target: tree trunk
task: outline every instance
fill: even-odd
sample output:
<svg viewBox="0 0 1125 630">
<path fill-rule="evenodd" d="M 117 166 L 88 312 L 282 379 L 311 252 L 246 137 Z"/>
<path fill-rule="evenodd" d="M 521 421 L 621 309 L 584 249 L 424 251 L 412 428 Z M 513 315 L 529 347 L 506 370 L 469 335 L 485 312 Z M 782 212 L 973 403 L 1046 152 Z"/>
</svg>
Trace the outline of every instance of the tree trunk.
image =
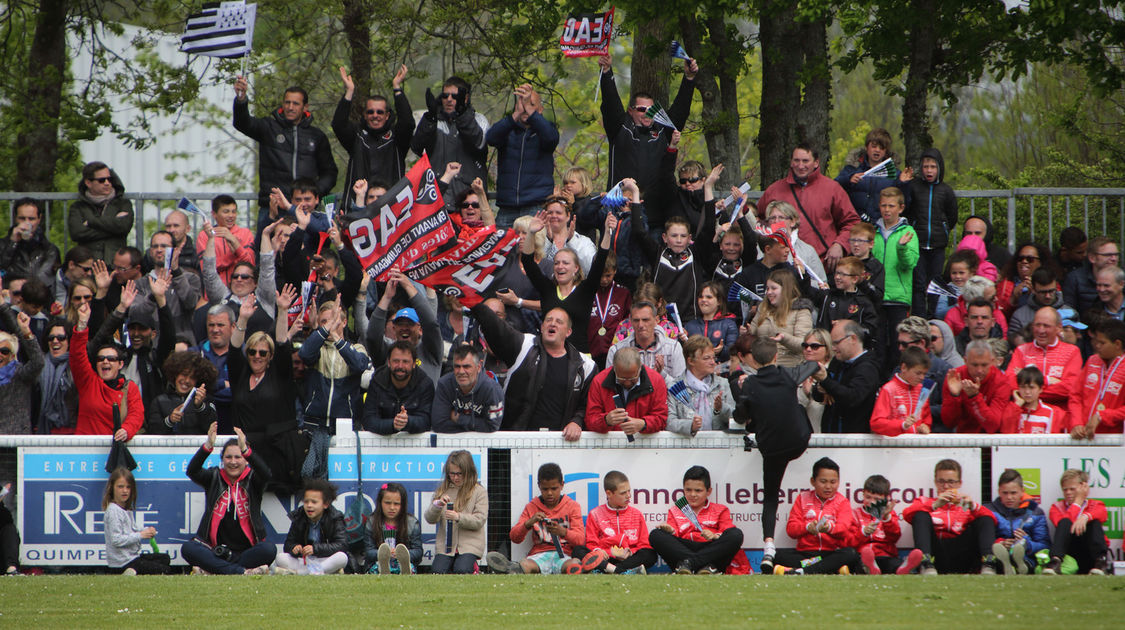
<svg viewBox="0 0 1125 630">
<path fill-rule="evenodd" d="M 645 92 L 649 94 L 665 108 L 670 107 L 669 91 L 670 77 L 670 64 L 667 47 L 670 37 L 664 20 L 655 19 L 638 26 L 634 36 L 634 47 L 631 68 L 631 94 Z"/>
<path fill-rule="evenodd" d="M 906 164 L 918 167 L 921 154 L 924 150 L 932 146 L 933 140 L 929 132 L 927 98 L 927 89 L 932 75 L 937 38 L 934 22 L 925 17 L 936 14 L 935 0 L 919 0 L 917 8 L 910 13 L 919 18 L 914 22 L 908 35 L 908 43 L 910 54 L 910 60 L 904 88 L 904 99 L 902 109 L 902 130 L 905 149 Z"/>
<path fill-rule="evenodd" d="M 54 189 L 54 179 L 59 153 L 59 120 L 66 63 L 66 29 L 67 0 L 40 0 L 35 32 L 29 55 L 23 109 L 26 116 L 17 135 L 16 145 L 19 149 L 16 164 L 17 189 L 31 191 L 46 191 Z"/>
<path fill-rule="evenodd" d="M 740 117 L 737 98 L 737 72 L 734 64 L 725 63 L 721 61 L 744 53 L 740 49 L 736 51 L 727 31 L 728 27 L 722 15 L 708 17 L 706 21 L 709 37 L 708 59 L 700 61 L 700 68 L 695 80 L 702 99 L 702 127 L 707 147 L 708 157 L 711 165 L 723 163 L 726 167 L 716 187 L 716 195 L 721 197 L 731 186 L 740 185 L 744 179 L 740 169 L 741 152 L 738 131 Z M 688 51 L 699 51 L 703 48 L 697 20 L 682 18 L 679 22 Z"/>
<path fill-rule="evenodd" d="M 798 139 L 811 145 L 819 157 L 821 174 L 829 174 L 829 114 L 831 107 L 830 73 L 827 46 L 826 21 L 822 19 L 800 25 L 804 65 L 800 74 L 805 78 L 804 95 L 798 111 Z"/>
<path fill-rule="evenodd" d="M 366 99 L 373 94 L 371 24 L 372 9 L 368 0 L 343 0 L 343 28 L 349 51 L 350 69 L 355 85 L 355 96 L 353 99 L 352 108 L 354 116 L 361 116 L 366 104 Z M 393 100 L 390 94 L 386 94 L 389 106 L 393 108 Z"/>
<path fill-rule="evenodd" d="M 789 0 L 766 0 L 763 5 L 759 21 L 763 79 L 760 109 L 760 130 L 757 142 L 759 149 L 761 168 L 761 185 L 763 189 L 773 182 L 784 177 L 787 173 L 792 147 L 799 141 L 796 116 L 801 102 L 799 75 L 801 64 L 800 56 L 794 53 L 802 49 L 798 40 L 799 28 L 792 19 L 797 4 Z"/>
</svg>

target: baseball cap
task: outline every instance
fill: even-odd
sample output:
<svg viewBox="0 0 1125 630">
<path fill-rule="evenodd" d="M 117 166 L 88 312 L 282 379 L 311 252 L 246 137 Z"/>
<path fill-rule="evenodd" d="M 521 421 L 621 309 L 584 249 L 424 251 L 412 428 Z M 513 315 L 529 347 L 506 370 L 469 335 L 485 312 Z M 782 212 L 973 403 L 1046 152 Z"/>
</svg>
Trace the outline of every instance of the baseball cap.
<svg viewBox="0 0 1125 630">
<path fill-rule="evenodd" d="M 395 322 L 403 318 L 408 319 L 414 323 L 419 324 L 420 320 L 415 309 L 409 307 L 398 310 L 394 315 L 392 321 Z"/>
<path fill-rule="evenodd" d="M 1088 326 L 1078 320 L 1076 311 L 1072 308 L 1065 308 L 1059 309 L 1058 313 L 1062 321 L 1061 324 L 1064 327 L 1071 327 L 1080 330 L 1084 330 L 1088 328 Z"/>
</svg>

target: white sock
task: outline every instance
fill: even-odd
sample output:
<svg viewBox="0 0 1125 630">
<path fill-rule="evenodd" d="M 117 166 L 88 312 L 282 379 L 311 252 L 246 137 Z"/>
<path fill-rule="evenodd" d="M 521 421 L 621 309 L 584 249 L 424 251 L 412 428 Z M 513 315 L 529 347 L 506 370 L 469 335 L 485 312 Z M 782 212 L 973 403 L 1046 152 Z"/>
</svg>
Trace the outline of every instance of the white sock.
<svg viewBox="0 0 1125 630">
<path fill-rule="evenodd" d="M 773 556 L 776 554 L 776 550 L 775 545 L 773 541 L 765 542 L 763 553 L 764 556 Z"/>
</svg>

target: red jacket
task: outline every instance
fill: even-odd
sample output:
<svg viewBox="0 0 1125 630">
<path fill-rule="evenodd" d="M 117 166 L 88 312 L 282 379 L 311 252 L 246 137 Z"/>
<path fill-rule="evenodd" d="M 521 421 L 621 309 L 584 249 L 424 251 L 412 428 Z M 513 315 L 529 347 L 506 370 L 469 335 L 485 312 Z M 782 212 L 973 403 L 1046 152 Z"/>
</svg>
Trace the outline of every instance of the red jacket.
<svg viewBox="0 0 1125 630">
<path fill-rule="evenodd" d="M 76 351 L 70 353 L 70 366 L 79 400 L 79 406 L 75 434 L 80 435 L 110 435 L 114 434 L 113 405 L 118 404 L 125 398 L 126 414 L 122 421 L 122 428 L 126 430 L 129 440 L 135 435 L 142 425 L 144 416 L 143 402 L 137 383 L 128 381 L 127 395 L 120 390 L 111 388 L 99 377 L 90 363 L 86 350 L 89 337 L 89 328 L 74 331 L 71 340 Z"/>
<path fill-rule="evenodd" d="M 1009 402 L 1005 410 L 1000 432 L 1007 434 L 1032 434 L 1065 433 L 1069 432 L 1070 426 L 1067 412 L 1063 409 L 1040 401 L 1037 407 L 1031 411 L 1017 405 L 1013 402 Z"/>
<path fill-rule="evenodd" d="M 769 202 L 779 200 L 789 202 L 804 218 L 801 225 L 808 226 L 802 234 L 802 240 L 811 245 L 822 259 L 831 245 L 839 244 L 845 253 L 850 250 L 848 242 L 851 226 L 861 221 L 847 194 L 839 184 L 816 169 L 808 177 L 805 185 L 798 185 L 791 170 L 786 176 L 767 187 L 758 203 L 758 218 L 763 219 Z"/>
<path fill-rule="evenodd" d="M 646 366 L 642 366 L 640 380 L 631 392 L 624 409 L 631 418 L 642 418 L 646 424 L 640 433 L 654 433 L 664 430 L 668 419 L 667 387 L 663 378 L 658 372 Z M 618 390 L 614 371 L 610 366 L 594 377 L 589 389 L 585 421 L 586 429 L 594 432 L 607 433 L 611 430 L 605 419 L 606 414 L 616 408 L 613 399 Z M 612 429 L 621 431 L 620 424 Z"/>
<path fill-rule="evenodd" d="M 1107 368 L 1105 362 L 1095 353 L 1087 361 L 1080 380 L 1081 389 L 1069 399 L 1069 423 L 1071 428 L 1082 425 L 1089 421 L 1095 407 L 1099 407 L 1100 422 L 1096 429 L 1096 433 L 1121 433 L 1125 418 L 1125 355 L 1120 356 Z"/>
<path fill-rule="evenodd" d="M 1046 383 L 1040 397 L 1044 402 L 1056 405 L 1066 405 L 1072 395 L 1078 392 L 1081 387 L 1082 359 L 1081 353 L 1077 346 L 1057 340 L 1054 344 L 1044 349 L 1033 342 L 1028 342 L 1017 347 L 1012 355 L 1007 372 L 1012 386 L 1016 388 L 1016 376 L 1022 368 L 1033 365 L 1037 367 L 1044 375 Z"/>
<path fill-rule="evenodd" d="M 617 511 L 604 504 L 590 510 L 586 520 L 586 545 L 590 550 L 601 549 L 608 551 L 614 546 L 622 547 L 634 552 L 643 549 L 650 549 L 648 531 L 644 516 L 637 508 L 629 506 Z"/>
<path fill-rule="evenodd" d="M 955 538 L 961 535 L 972 521 L 980 517 L 987 516 L 996 522 L 996 517 L 992 512 L 979 503 L 974 503 L 972 511 L 965 510 L 960 504 L 948 503 L 936 509 L 932 506 L 936 499 L 931 497 L 919 497 L 904 510 L 902 516 L 903 520 L 909 523 L 915 514 L 926 511 L 932 515 L 934 530 L 938 538 L 943 539 Z"/>
<path fill-rule="evenodd" d="M 1048 516 L 1052 524 L 1056 527 L 1063 518 L 1069 519 L 1072 523 L 1083 513 L 1088 514 L 1090 520 L 1106 524 L 1108 516 L 1105 504 L 1100 500 L 1088 499 L 1082 504 L 1066 504 L 1065 500 L 1059 499 L 1050 508 Z M 1109 539 L 1106 535 L 1106 545 L 1109 546 Z"/>
<path fill-rule="evenodd" d="M 923 404 L 919 419 L 906 430 L 901 426 L 907 417 L 914 414 L 922 389 L 922 384 L 910 386 L 896 373 L 880 390 L 877 397 L 870 422 L 872 433 L 889 436 L 897 436 L 905 433 L 916 434 L 918 425 L 932 426 L 932 418 L 929 404 Z"/>
<path fill-rule="evenodd" d="M 857 552 L 868 546 L 872 547 L 876 556 L 890 556 L 897 557 L 898 553 L 896 545 L 901 536 L 901 524 L 898 514 L 892 510 L 888 514 L 885 520 L 878 520 L 860 506 L 853 509 L 853 523 L 851 545 Z M 877 521 L 876 527 L 870 536 L 863 532 L 863 526 Z"/>
<path fill-rule="evenodd" d="M 236 265 L 243 262 L 256 266 L 256 257 L 253 249 L 254 233 L 246 227 L 236 226 L 229 229 L 231 233 L 241 245 L 238 249 L 234 249 L 226 239 L 220 238 L 215 242 L 215 254 L 216 270 L 225 285 L 229 288 L 231 281 L 230 277 Z M 197 235 L 195 243 L 198 254 L 202 260 L 208 242 L 212 236 L 205 230 L 201 230 Z M 207 296 L 213 302 L 224 298 L 227 296 Z"/>
<path fill-rule="evenodd" d="M 967 304 L 963 297 L 959 297 L 955 308 L 950 309 L 947 313 L 944 320 L 950 327 L 955 337 L 966 327 L 967 309 Z M 1006 338 L 1008 332 L 1008 323 L 1007 318 L 1001 309 L 997 308 L 993 312 L 996 323 L 999 324 Z"/>
<path fill-rule="evenodd" d="M 580 506 L 570 497 L 563 495 L 555 508 L 549 508 L 542 502 L 541 497 L 535 497 L 526 505 L 516 524 L 510 529 L 510 538 L 513 543 L 519 544 L 524 540 L 529 531 L 532 533 L 532 546 L 528 553 L 529 556 L 546 551 L 556 551 L 551 535 L 543 521 L 539 521 L 529 530 L 524 524 L 538 512 L 542 512 L 550 519 L 559 522 L 567 527 L 567 533 L 560 541 L 564 554 L 571 555 L 573 546 L 585 544 L 586 537 L 584 532 Z"/>
<path fill-rule="evenodd" d="M 963 393 L 956 397 L 951 394 L 947 383 L 943 383 L 942 408 L 941 416 L 944 425 L 960 433 L 995 433 L 1001 429 L 1004 412 L 1011 399 L 1012 387 L 1008 378 L 997 368 L 993 366 L 981 384 L 980 390 L 977 395 L 970 397 Z M 955 369 L 962 380 L 969 380 L 967 366 L 962 366 Z"/>
<path fill-rule="evenodd" d="M 717 534 L 721 534 L 727 530 L 735 527 L 731 518 L 729 509 L 725 506 L 709 501 L 704 507 L 696 512 L 696 516 L 701 526 Z M 702 535 L 679 509 L 674 506 L 669 509 L 666 519 L 668 524 L 672 526 L 674 533 L 677 537 L 696 542 L 708 542 Z"/>
<path fill-rule="evenodd" d="M 820 500 L 812 490 L 807 490 L 800 493 L 791 510 L 786 528 L 787 534 L 797 541 L 796 551 L 832 551 L 848 546 L 851 540 L 853 521 L 850 503 L 843 494 L 837 493 L 826 502 Z M 832 525 L 829 532 L 810 534 L 807 528 L 809 523 L 816 523 L 826 516 Z"/>
</svg>

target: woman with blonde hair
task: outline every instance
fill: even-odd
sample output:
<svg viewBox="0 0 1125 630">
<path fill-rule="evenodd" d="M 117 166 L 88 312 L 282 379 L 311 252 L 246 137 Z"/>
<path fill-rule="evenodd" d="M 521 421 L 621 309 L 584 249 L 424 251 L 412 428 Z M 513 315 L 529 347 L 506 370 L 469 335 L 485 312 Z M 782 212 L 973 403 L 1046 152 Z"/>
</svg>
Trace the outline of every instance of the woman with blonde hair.
<svg viewBox="0 0 1125 630">
<path fill-rule="evenodd" d="M 807 334 L 802 345 L 803 359 L 807 361 L 815 361 L 826 368 L 833 356 L 833 349 L 830 331 L 818 327 Z M 811 377 L 800 384 L 797 392 L 798 402 L 805 410 L 811 425 L 815 432 L 821 432 L 821 421 L 824 410 L 824 403 L 814 400 L 811 395 L 812 388 L 815 384 Z"/>
<path fill-rule="evenodd" d="M 435 553 L 431 569 L 433 574 L 471 574 L 475 572 L 480 558 L 484 555 L 487 530 L 488 499 L 486 489 L 478 481 L 477 470 L 471 454 L 464 450 L 458 450 L 450 453 L 443 467 L 442 479 L 434 493 L 431 504 L 427 506 L 423 517 L 428 523 L 437 524 L 435 543 Z"/>
</svg>

